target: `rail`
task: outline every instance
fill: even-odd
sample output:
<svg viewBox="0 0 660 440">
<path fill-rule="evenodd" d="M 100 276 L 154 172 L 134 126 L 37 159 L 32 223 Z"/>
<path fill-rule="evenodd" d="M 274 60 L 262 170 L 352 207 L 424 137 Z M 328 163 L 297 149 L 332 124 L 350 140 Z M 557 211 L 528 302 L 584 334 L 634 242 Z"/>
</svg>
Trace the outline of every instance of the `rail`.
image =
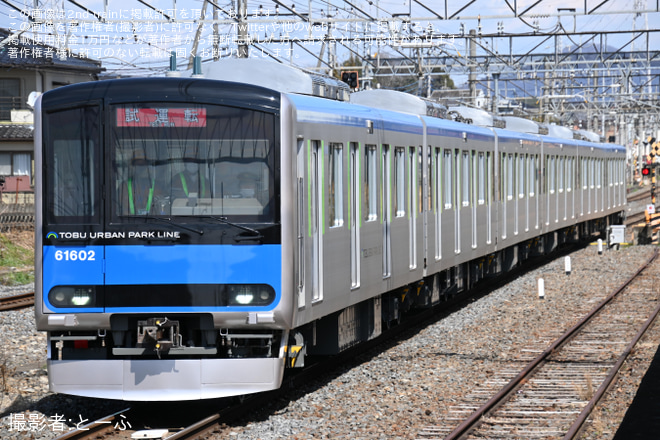
<svg viewBox="0 0 660 440">
<path fill-rule="evenodd" d="M 551 357 L 558 358 L 558 353 L 565 348 L 566 344 L 570 341 L 591 322 L 620 294 L 635 281 L 642 272 L 651 265 L 658 255 L 657 248 L 653 255 L 642 267 L 596 307 L 586 316 L 556 340 L 531 362 L 512 380 L 502 388 L 484 404 L 473 412 L 448 435 L 444 440 L 455 440 L 465 438 L 468 434 L 475 438 L 480 438 L 475 431 L 497 411 L 504 413 L 502 409 L 511 398 L 517 393 L 521 393 L 523 385 L 531 382 L 534 376 L 538 376 Z M 564 440 L 572 439 L 579 431 L 582 425 L 590 413 L 612 382 L 624 361 L 634 346 L 654 320 L 660 311 L 660 307 L 657 307 L 634 337 L 603 379 L 599 387 L 566 432 Z M 437 437 L 438 431 L 431 426 L 417 436 L 420 438 Z M 583 345 L 578 347 L 576 352 L 580 354 L 581 350 L 586 350 L 588 346 L 593 346 L 593 341 L 588 341 Z M 505 438 L 505 432 L 500 432 L 498 438 Z M 559 360 L 560 363 L 569 364 L 567 360 Z M 596 355 L 603 350 L 595 350 Z M 557 379 L 552 379 L 547 382 L 551 383 Z M 506 414 L 511 414 L 515 410 L 511 410 Z M 566 378 L 565 373 L 560 381 Z M 581 371 L 580 375 L 587 375 Z M 574 383 L 569 387 L 575 387 Z"/>
<path fill-rule="evenodd" d="M 34 291 L 29 293 L 24 293 L 16 295 L 5 297 L 0 298 L 0 311 L 15 310 L 29 307 L 34 305 Z"/>
<path fill-rule="evenodd" d="M 85 440 L 102 438 L 107 435 L 117 432 L 117 425 L 121 422 L 120 417 L 130 411 L 130 407 L 125 409 L 104 417 L 71 431 L 65 433 L 55 438 L 54 440 Z"/>
</svg>

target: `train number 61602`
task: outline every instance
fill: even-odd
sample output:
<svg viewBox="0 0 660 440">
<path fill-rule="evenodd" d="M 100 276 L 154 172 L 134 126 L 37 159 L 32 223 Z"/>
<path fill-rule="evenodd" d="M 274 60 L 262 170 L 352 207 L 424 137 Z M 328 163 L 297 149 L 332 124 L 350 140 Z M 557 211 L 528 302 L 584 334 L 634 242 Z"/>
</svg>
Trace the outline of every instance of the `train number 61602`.
<svg viewBox="0 0 660 440">
<path fill-rule="evenodd" d="M 55 253 L 55 259 L 58 261 L 95 261 L 95 251 L 91 250 L 90 251 L 80 250 L 57 250 Z"/>
</svg>

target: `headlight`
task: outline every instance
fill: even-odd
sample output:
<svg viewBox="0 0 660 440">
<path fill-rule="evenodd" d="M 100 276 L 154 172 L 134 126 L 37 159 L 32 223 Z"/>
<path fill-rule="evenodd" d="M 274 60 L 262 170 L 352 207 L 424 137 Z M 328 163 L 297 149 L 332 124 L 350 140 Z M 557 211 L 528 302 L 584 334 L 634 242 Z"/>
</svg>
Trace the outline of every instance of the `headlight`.
<svg viewBox="0 0 660 440">
<path fill-rule="evenodd" d="M 253 285 L 240 284 L 238 285 L 228 285 L 228 305 L 238 306 L 255 305 L 261 306 L 270 304 L 275 300 L 275 291 L 271 286 L 259 284 Z"/>
<path fill-rule="evenodd" d="M 96 307 L 96 290 L 94 286 L 58 286 L 51 289 L 48 296 L 50 304 L 59 308 L 85 308 Z"/>
</svg>

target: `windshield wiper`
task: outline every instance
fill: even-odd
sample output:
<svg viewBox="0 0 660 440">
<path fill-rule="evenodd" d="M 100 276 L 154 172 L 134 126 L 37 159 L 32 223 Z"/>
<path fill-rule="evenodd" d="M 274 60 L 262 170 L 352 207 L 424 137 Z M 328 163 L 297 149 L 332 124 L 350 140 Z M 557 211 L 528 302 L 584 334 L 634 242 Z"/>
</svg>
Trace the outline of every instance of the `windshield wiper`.
<svg viewBox="0 0 660 440">
<path fill-rule="evenodd" d="M 261 240 L 264 238 L 258 230 L 237 224 L 226 219 L 226 217 L 220 217 L 208 215 L 203 215 L 202 218 L 207 218 L 212 219 L 217 221 L 234 227 L 242 230 L 253 235 L 250 236 L 242 236 L 240 235 L 233 238 L 237 241 L 250 240 Z"/>
<path fill-rule="evenodd" d="M 170 218 L 160 217 L 149 215 L 139 215 L 135 216 L 123 215 L 118 217 L 122 218 L 141 219 L 139 218 L 161 221 L 167 223 L 180 228 L 202 235 L 204 234 L 204 231 L 193 228 L 174 222 Z"/>
</svg>

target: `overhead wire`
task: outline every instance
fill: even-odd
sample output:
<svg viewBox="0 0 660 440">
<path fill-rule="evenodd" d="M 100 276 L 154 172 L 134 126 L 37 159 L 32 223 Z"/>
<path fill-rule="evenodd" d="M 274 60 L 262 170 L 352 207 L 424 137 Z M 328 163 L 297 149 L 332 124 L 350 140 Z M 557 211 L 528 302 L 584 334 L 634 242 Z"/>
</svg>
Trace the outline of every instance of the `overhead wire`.
<svg viewBox="0 0 660 440">
<path fill-rule="evenodd" d="M 398 36 L 411 39 L 424 37 L 424 31 L 410 26 L 402 36 L 396 26 L 405 22 L 406 17 L 395 17 L 395 2 L 379 1 L 362 1 L 354 0 L 346 1 L 324 0 L 280 0 L 268 2 L 264 0 L 249 0 L 248 5 L 248 16 L 258 21 L 260 16 L 254 14 L 267 4 L 276 6 L 278 2 L 294 10 L 298 15 L 292 14 L 291 18 L 323 19 L 328 20 L 332 18 L 338 21 L 344 20 L 345 25 L 335 27 L 331 30 L 337 39 L 343 37 L 349 47 L 353 47 L 360 42 L 366 47 L 369 38 L 379 34 L 389 37 Z M 170 50 L 180 50 L 187 49 L 184 38 L 181 42 L 155 42 L 146 37 L 145 31 L 139 32 L 135 29 L 135 21 L 130 21 L 132 29 L 115 34 L 123 38 L 122 42 L 127 44 L 132 40 L 137 40 L 166 55 Z M 541 27 L 531 23 L 524 17 L 516 17 L 518 21 L 540 33 L 567 32 L 560 20 L 552 26 Z M 199 47 L 207 49 L 207 53 L 218 44 L 213 41 L 213 31 L 210 26 L 205 26 L 202 36 L 204 44 Z M 233 2 L 220 2 L 211 0 L 209 3 L 221 9 L 221 19 L 229 20 L 228 12 L 233 8 Z M 231 40 L 234 35 L 234 29 L 229 25 L 223 24 L 218 32 L 225 42 Z M 0 15 L 9 16 L 8 9 L 15 6 L 12 0 L 0 0 Z M 392 23 L 392 27 L 370 27 L 361 24 L 377 21 L 382 20 Z M 310 44 L 322 41 L 325 37 L 320 30 L 310 40 Z M 439 51 L 451 51 L 451 46 L 440 48 L 432 48 L 423 50 L 428 54 Z M 139 0 L 144 7 L 159 10 L 148 0 Z M 198 8 L 202 8 L 205 0 L 192 0 L 187 7 L 192 3 Z M 423 2 L 415 1 L 415 5 L 410 5 L 413 16 L 416 12 L 414 6 L 419 10 L 418 5 L 424 6 Z M 89 45 L 89 40 L 79 35 L 79 46 Z M 148 66 L 152 60 L 139 60 L 136 64 Z M 75 1 L 66 0 L 71 4 L 85 9 L 87 8 Z M 608 4 L 603 7 L 603 11 L 611 11 L 615 6 Z M 402 54 L 395 46 L 388 49 L 397 54 Z M 47 32 L 37 30 L 35 35 L 45 36 Z M 292 12 L 280 7 L 281 15 Z M 177 31 L 179 36 L 186 35 L 185 31 Z M 346 21 L 357 18 L 364 19 L 354 22 Z M 508 0 L 505 5 L 514 10 Z M 302 35 L 299 41 L 305 41 L 306 36 Z M 205 21 L 210 22 L 211 18 L 206 16 Z M 269 19 L 274 17 L 271 9 Z M 378 46 L 379 51 L 383 50 L 383 46 Z M 308 29 L 307 33 L 311 35 L 312 31 Z M 449 22 L 443 22 L 444 27 Z M 359 58 L 365 61 L 365 56 Z M 598 22 L 605 20 L 601 17 Z M 591 21 L 592 17 L 585 18 Z M 268 29 L 263 33 L 267 35 Z M 571 39 L 572 44 L 577 43 Z M 353 42 L 349 41 L 352 36 Z"/>
</svg>

